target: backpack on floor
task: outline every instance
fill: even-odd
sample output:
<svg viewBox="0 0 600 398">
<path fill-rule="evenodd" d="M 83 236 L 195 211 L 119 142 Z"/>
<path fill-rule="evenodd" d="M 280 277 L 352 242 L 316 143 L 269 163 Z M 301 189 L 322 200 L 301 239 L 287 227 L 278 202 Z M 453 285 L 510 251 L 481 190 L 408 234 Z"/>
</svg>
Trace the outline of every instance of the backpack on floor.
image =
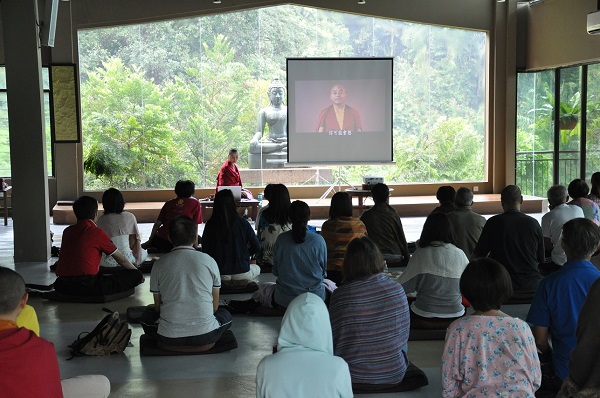
<svg viewBox="0 0 600 398">
<path fill-rule="evenodd" d="M 103 311 L 109 312 L 91 332 L 82 332 L 75 341 L 69 346 L 71 354 L 71 359 L 76 356 L 90 355 L 93 356 L 100 356 L 123 352 L 129 344 L 132 331 L 131 330 L 128 323 L 120 319 L 118 312 L 103 308 Z"/>
</svg>

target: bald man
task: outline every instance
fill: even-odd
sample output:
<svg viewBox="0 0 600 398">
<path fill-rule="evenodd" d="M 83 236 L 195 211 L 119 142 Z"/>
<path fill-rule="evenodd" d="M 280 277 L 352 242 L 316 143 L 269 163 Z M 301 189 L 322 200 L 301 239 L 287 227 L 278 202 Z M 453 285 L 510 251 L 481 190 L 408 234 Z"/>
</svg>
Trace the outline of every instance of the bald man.
<svg viewBox="0 0 600 398">
<path fill-rule="evenodd" d="M 360 116 L 357 110 L 346 105 L 347 92 L 345 87 L 341 84 L 335 84 L 330 91 L 330 99 L 333 104 L 321 111 L 316 128 L 316 132 L 337 132 L 341 131 L 348 132 L 362 132 L 362 124 Z"/>
</svg>

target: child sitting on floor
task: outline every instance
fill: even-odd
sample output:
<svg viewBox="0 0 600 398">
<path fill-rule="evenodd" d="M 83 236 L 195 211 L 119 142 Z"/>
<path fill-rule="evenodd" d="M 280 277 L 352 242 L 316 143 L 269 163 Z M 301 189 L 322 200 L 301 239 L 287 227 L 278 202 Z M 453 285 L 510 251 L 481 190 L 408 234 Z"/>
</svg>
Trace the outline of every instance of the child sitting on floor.
<svg viewBox="0 0 600 398">
<path fill-rule="evenodd" d="M 98 202 L 94 198 L 87 196 L 82 196 L 73 203 L 73 210 L 78 220 L 76 224 L 68 227 L 64 230 L 60 254 L 56 270 L 57 279 L 54 283 L 55 290 L 60 293 L 76 296 L 99 296 L 118 293 L 131 289 L 144 281 L 142 274 L 136 267 L 121 254 L 105 232 L 94 223 L 98 208 Z M 123 269 L 111 275 L 101 275 L 99 266 L 103 253 L 112 256 Z"/>
<path fill-rule="evenodd" d="M 503 396 L 534 397 L 535 391 L 541 386 L 541 370 L 534 338 L 527 323 L 519 319 L 511 317 L 500 311 L 501 304 L 512 295 L 512 282 L 506 269 L 498 262 L 489 258 L 480 258 L 469 263 L 460 278 L 460 290 L 476 311 L 472 314 L 456 320 L 449 326 L 442 356 L 442 377 L 443 397 L 484 396 Z"/>
<path fill-rule="evenodd" d="M 202 218 L 201 207 L 199 201 L 193 197 L 195 190 L 195 185 L 193 181 L 189 180 L 179 180 L 175 186 L 175 191 L 177 198 L 167 201 L 163 206 L 156 221 L 153 226 L 149 239 L 140 246 L 144 249 L 154 248 L 162 252 L 168 252 L 173 248 L 173 244 L 169 241 L 168 230 L 171 220 L 180 215 L 184 215 L 192 219 L 198 224 L 202 223 Z"/>
</svg>

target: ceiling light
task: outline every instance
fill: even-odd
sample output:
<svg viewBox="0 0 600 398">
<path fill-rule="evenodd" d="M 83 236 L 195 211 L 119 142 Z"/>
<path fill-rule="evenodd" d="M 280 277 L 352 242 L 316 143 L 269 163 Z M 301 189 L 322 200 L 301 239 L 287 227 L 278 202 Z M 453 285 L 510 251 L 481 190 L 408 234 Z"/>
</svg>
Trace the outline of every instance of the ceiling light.
<svg viewBox="0 0 600 398">
<path fill-rule="evenodd" d="M 213 3 L 216 4 L 221 4 L 221 0 L 213 0 Z"/>
<path fill-rule="evenodd" d="M 358 4 L 364 5 L 365 3 L 366 5 L 366 1 L 364 0 L 358 0 Z"/>
</svg>

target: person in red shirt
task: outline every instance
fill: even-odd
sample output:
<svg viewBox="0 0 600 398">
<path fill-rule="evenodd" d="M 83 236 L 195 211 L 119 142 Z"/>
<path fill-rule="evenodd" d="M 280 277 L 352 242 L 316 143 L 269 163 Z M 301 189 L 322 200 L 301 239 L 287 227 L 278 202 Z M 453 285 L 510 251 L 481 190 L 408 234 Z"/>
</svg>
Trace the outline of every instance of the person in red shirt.
<svg viewBox="0 0 600 398">
<path fill-rule="evenodd" d="M 239 156 L 238 150 L 233 148 L 229 152 L 228 158 L 221 167 L 218 174 L 217 178 L 217 182 L 216 193 L 219 186 L 242 186 L 241 176 L 238 168 L 237 163 Z M 245 189 L 242 189 L 242 198 L 252 199 L 253 197 L 251 192 Z"/>
<path fill-rule="evenodd" d="M 56 269 L 57 278 L 53 285 L 56 291 L 64 294 L 80 296 L 94 296 L 118 293 L 133 288 L 144 281 L 141 272 L 119 252 L 104 230 L 96 226 L 93 220 L 97 217 L 98 203 L 94 198 L 87 196 L 82 196 L 73 203 L 73 210 L 78 220 L 76 224 L 66 228 L 63 234 L 61 250 Z M 102 253 L 112 256 L 124 270 L 112 275 L 104 275 L 100 273 L 100 264 Z"/>
<path fill-rule="evenodd" d="M 25 398 L 34 397 L 41 398 L 98 397 L 107 397 L 110 393 L 110 383 L 105 376 L 99 375 L 78 376 L 74 378 L 61 381 L 58 363 L 55 350 L 53 344 L 39 337 L 31 330 L 17 326 L 17 318 L 26 305 L 28 297 L 22 277 L 14 271 L 4 267 L 0 267 L 0 356 L 2 360 L 0 364 L 0 395 L 13 398 Z"/>
<path fill-rule="evenodd" d="M 152 228 L 151 234 L 147 242 L 142 244 L 142 249 L 154 248 L 163 252 L 168 252 L 172 250 L 173 246 L 168 237 L 168 230 L 171 220 L 178 216 L 184 215 L 192 219 L 198 224 L 202 224 L 202 218 L 201 207 L 199 201 L 193 197 L 195 190 L 195 185 L 193 181 L 189 180 L 179 180 L 175 186 L 175 191 L 177 198 L 167 201 L 163 206 L 155 223 Z"/>
</svg>

